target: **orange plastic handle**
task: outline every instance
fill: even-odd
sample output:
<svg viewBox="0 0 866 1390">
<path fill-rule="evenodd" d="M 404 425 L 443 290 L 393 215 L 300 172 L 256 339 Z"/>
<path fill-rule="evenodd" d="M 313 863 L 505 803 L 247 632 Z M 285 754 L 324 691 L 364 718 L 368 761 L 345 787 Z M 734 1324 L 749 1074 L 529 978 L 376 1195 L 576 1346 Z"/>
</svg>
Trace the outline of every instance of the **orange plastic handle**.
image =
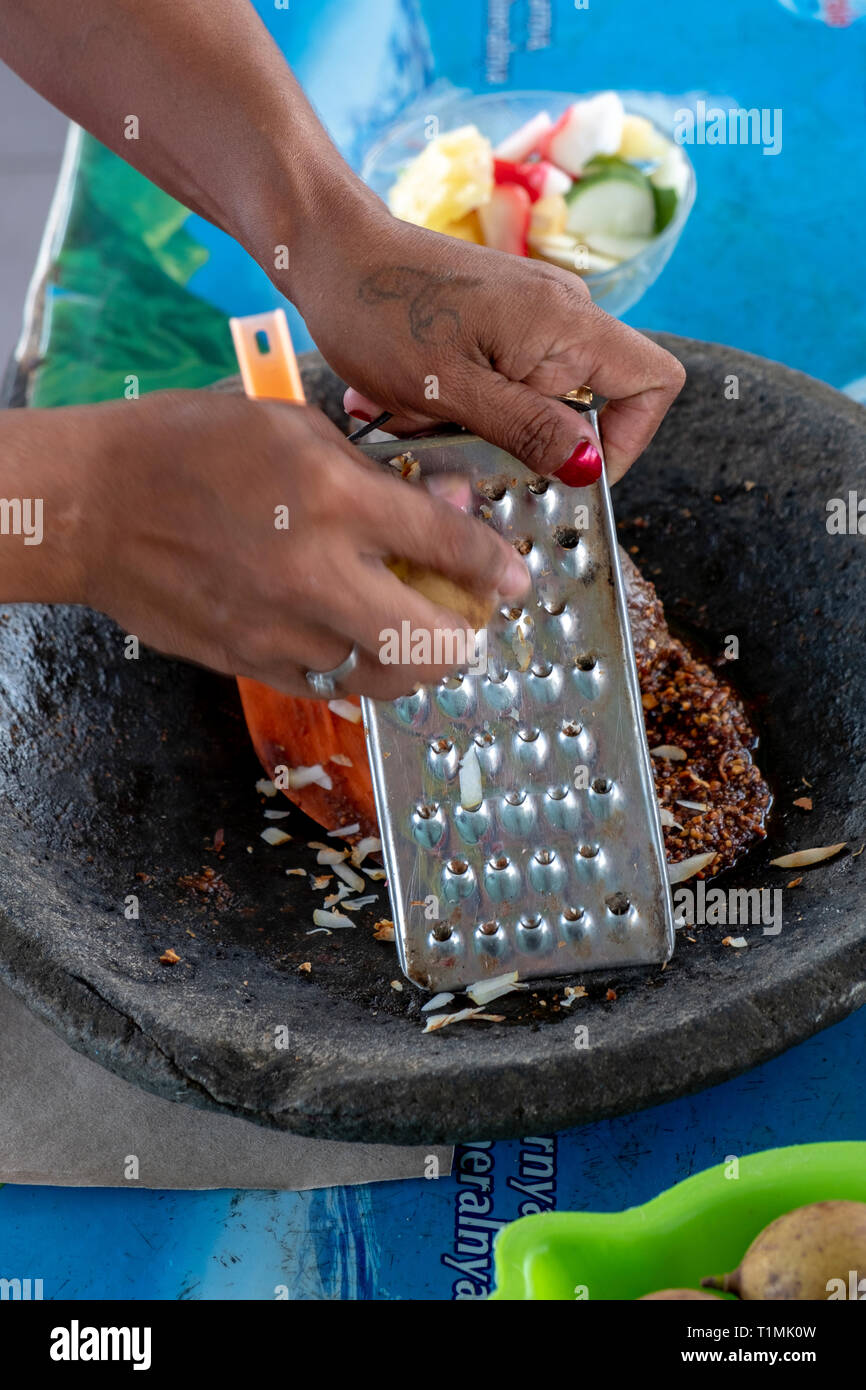
<svg viewBox="0 0 866 1390">
<path fill-rule="evenodd" d="M 229 320 L 234 346 L 240 369 L 245 394 L 252 399 L 266 398 L 306 402 L 303 387 L 284 309 L 280 308 L 269 312 Z"/>
</svg>

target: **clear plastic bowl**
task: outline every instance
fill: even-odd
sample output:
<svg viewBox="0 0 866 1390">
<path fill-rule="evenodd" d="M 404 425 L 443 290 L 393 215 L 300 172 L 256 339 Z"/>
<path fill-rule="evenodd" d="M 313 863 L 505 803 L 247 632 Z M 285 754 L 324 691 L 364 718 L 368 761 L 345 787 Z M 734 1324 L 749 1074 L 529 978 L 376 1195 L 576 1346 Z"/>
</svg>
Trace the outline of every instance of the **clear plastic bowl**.
<svg viewBox="0 0 866 1390">
<path fill-rule="evenodd" d="M 438 118 L 438 133 L 472 123 L 495 145 L 543 109 L 556 120 L 572 102 L 594 94 L 541 91 L 529 91 L 476 96 L 463 93 L 431 94 L 430 102 L 423 112 L 393 127 L 368 153 L 361 171 L 366 182 L 384 201 L 399 175 L 427 144 L 431 117 Z M 582 275 L 594 301 L 617 318 L 633 306 L 655 281 L 674 250 L 693 205 L 696 192 L 695 170 L 683 149 L 688 172 L 688 184 L 669 225 L 636 256 L 608 270 Z M 627 113 L 646 116 L 661 133 L 671 138 L 671 128 L 665 128 L 658 100 L 641 93 L 620 93 Z"/>
</svg>

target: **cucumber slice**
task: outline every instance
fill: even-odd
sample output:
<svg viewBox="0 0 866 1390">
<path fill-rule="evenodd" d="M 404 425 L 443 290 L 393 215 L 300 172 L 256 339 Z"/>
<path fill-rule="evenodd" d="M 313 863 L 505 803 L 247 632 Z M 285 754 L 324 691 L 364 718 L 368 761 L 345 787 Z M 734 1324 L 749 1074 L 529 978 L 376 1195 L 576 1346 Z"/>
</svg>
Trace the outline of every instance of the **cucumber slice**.
<svg viewBox="0 0 866 1390">
<path fill-rule="evenodd" d="M 568 211 L 566 231 L 591 244 L 594 232 L 620 237 L 650 237 L 655 231 L 656 211 L 651 184 L 640 171 L 615 159 L 603 167 L 597 166 L 576 184 L 567 197 Z"/>
<path fill-rule="evenodd" d="M 676 189 L 668 187 L 658 187 L 653 183 L 652 188 L 656 211 L 655 232 L 659 233 L 670 223 L 675 213 L 678 202 Z"/>
<path fill-rule="evenodd" d="M 618 236 L 601 232 L 594 232 L 587 237 L 587 243 L 589 250 L 605 257 L 613 258 L 618 261 L 630 260 L 644 250 L 652 238 L 646 237 Z"/>
<path fill-rule="evenodd" d="M 616 155 L 597 155 L 587 164 L 582 177 L 586 177 L 597 173 L 624 179 L 640 184 L 646 181 L 647 176 L 635 164 L 631 163 Z"/>
</svg>

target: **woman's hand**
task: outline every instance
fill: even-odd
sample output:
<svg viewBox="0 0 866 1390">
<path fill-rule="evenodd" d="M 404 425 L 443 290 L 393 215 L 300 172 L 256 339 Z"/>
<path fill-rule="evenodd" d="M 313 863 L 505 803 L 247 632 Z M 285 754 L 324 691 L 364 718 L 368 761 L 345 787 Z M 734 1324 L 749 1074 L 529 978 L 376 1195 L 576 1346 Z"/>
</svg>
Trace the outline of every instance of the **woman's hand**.
<svg viewBox="0 0 866 1390">
<path fill-rule="evenodd" d="M 585 384 L 610 401 L 603 415 L 608 479 L 616 481 L 647 445 L 686 378 L 681 364 L 668 352 L 596 307 L 579 276 L 538 261 L 503 254 L 392 219 L 379 202 L 358 196 L 334 242 L 321 234 L 301 238 L 287 290 L 295 301 L 325 357 L 350 386 L 345 407 L 356 417 L 371 418 L 386 408 L 396 417 L 386 427 L 398 433 L 411 432 L 439 420 L 455 421 L 503 448 L 539 473 L 554 474 L 573 486 L 592 482 L 601 467 L 588 420 L 551 398 Z"/>
<path fill-rule="evenodd" d="M 5 482 L 43 496 L 43 545 L 11 552 L 12 537 L 0 542 L 16 574 L 17 592 L 2 594 L 19 600 L 79 602 L 101 610 L 151 647 L 230 674 L 252 677 L 293 695 L 311 695 L 305 671 L 333 669 L 359 644 L 359 660 L 345 690 L 389 699 L 452 671 L 460 659 L 426 664 L 382 664 L 383 630 L 466 634 L 463 621 L 401 583 L 382 563 L 391 554 L 434 568 L 463 586 L 502 601 L 520 596 L 530 581 L 522 559 L 500 536 L 444 499 L 383 473 L 360 454 L 319 411 L 207 392 L 164 392 L 128 402 L 63 410 L 0 412 L 0 458 L 16 461 Z"/>
<path fill-rule="evenodd" d="M 684 381 L 683 369 L 668 353 L 594 307 L 579 276 L 536 261 L 499 253 L 399 222 L 344 164 L 252 6 L 232 0 L 151 0 L 87 0 L 87 42 L 81 40 L 81 5 L 58 6 L 54 0 L 0 0 L 0 55 L 42 93 L 166 190 L 238 239 L 301 310 L 320 349 L 355 392 L 347 401 L 351 410 L 387 408 L 396 415 L 395 427 L 409 430 L 431 420 L 453 420 L 504 447 L 533 469 L 579 485 L 598 475 L 589 422 L 549 398 L 585 384 L 610 400 L 603 424 L 609 477 L 616 480 L 646 446 Z M 121 112 L 135 112 L 141 138 L 130 139 Z"/>
</svg>

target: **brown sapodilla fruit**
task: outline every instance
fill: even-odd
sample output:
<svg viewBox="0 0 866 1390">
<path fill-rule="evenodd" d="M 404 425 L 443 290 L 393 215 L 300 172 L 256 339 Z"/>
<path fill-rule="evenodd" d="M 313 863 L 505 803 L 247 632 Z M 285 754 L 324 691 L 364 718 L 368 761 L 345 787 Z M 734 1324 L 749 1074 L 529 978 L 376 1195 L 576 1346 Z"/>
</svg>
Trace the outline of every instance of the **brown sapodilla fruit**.
<svg viewBox="0 0 866 1390">
<path fill-rule="evenodd" d="M 734 1293 L 744 1300 L 757 1301 L 810 1300 L 826 1301 L 832 1289 L 829 1281 L 841 1279 L 848 1288 L 851 1271 L 856 1271 L 858 1280 L 866 1275 L 866 1203 L 843 1200 L 829 1200 L 798 1208 L 776 1219 L 759 1234 L 749 1247 L 738 1268 L 729 1274 L 702 1279 L 702 1285 Z"/>
</svg>

